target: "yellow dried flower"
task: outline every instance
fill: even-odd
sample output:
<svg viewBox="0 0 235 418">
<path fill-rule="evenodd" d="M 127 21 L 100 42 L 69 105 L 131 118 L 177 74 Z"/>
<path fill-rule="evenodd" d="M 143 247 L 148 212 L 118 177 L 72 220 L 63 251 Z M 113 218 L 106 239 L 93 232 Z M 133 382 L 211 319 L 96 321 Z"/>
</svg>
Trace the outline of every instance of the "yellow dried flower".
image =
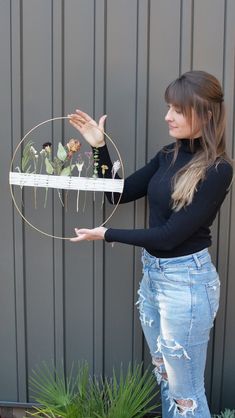
<svg viewBox="0 0 235 418">
<path fill-rule="evenodd" d="M 81 144 L 78 140 L 74 139 L 70 139 L 70 140 L 66 145 L 68 149 L 68 151 L 74 153 L 79 151 L 81 147 Z"/>
<path fill-rule="evenodd" d="M 102 171 L 102 175 L 105 175 L 105 171 L 108 170 L 108 166 L 106 165 L 102 165 L 101 167 Z"/>
</svg>

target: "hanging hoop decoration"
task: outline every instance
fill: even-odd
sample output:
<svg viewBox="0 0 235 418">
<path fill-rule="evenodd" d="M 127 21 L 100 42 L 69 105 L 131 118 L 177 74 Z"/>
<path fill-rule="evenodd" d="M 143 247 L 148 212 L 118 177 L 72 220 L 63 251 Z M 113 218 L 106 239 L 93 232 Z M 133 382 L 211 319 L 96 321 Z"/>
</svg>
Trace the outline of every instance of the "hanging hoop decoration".
<svg viewBox="0 0 235 418">
<path fill-rule="evenodd" d="M 112 168 L 105 165 L 99 166 L 99 148 L 95 148 L 92 154 L 91 150 L 80 154 L 81 141 L 70 139 L 66 146 L 59 142 L 56 156 L 53 158 L 52 145 L 50 142 L 44 143 L 40 152 L 36 150 L 35 141 L 29 140 L 31 134 L 38 136 L 37 128 L 56 121 L 64 121 L 70 118 L 62 116 L 49 119 L 38 124 L 27 132 L 15 148 L 10 165 L 9 177 L 10 193 L 15 207 L 22 218 L 28 225 L 38 232 L 48 237 L 63 240 L 69 240 L 73 237 L 65 237 L 51 234 L 34 225 L 28 218 L 22 196 L 24 192 L 29 190 L 33 191 L 34 210 L 38 210 L 37 205 L 38 194 L 44 189 L 44 209 L 46 207 L 49 190 L 57 191 L 57 200 L 63 209 L 64 213 L 67 213 L 68 199 L 68 193 L 72 190 L 72 203 L 75 208 L 75 213 L 79 212 L 80 197 L 80 192 L 83 192 L 83 213 L 85 212 L 86 198 L 87 192 L 92 192 L 94 201 L 97 192 L 101 192 L 102 199 L 101 208 L 103 207 L 104 199 L 104 192 L 110 192 L 114 207 L 108 216 L 99 226 L 105 225 L 113 215 L 117 209 L 121 199 L 124 185 L 124 168 L 120 152 L 112 139 L 106 132 L 102 131 L 105 138 L 113 147 L 118 158 L 113 164 Z M 22 198 L 20 204 L 17 203 L 14 191 L 17 185 Z M 23 147 L 21 162 L 16 167 L 16 157 L 20 152 Z M 111 174 L 111 178 L 106 178 L 105 173 L 108 169 Z M 114 194 L 118 194 L 118 199 L 114 205 Z M 121 178 L 116 178 L 116 173 L 120 170 Z M 95 128 L 101 131 L 98 126 L 92 125 L 93 130 Z M 102 172 L 102 177 L 97 175 Z"/>
</svg>

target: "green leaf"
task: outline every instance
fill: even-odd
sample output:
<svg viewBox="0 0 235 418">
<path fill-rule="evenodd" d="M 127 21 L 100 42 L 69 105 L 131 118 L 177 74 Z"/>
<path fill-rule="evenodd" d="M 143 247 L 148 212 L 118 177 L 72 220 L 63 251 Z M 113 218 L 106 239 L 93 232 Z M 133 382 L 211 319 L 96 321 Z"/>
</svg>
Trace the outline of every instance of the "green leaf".
<svg viewBox="0 0 235 418">
<path fill-rule="evenodd" d="M 45 162 L 46 172 L 49 174 L 53 174 L 54 170 L 52 165 L 47 157 L 45 158 Z"/>
<path fill-rule="evenodd" d="M 30 150 L 30 148 L 34 143 L 31 141 L 25 145 L 25 146 L 23 150 L 23 154 L 21 162 L 21 166 L 22 172 L 26 172 L 28 164 L 29 164 L 30 160 L 32 157 Z"/>
<path fill-rule="evenodd" d="M 65 167 L 66 168 L 63 168 L 60 174 L 60 175 L 64 176 L 68 176 L 71 175 L 73 170 L 75 166 L 75 164 L 73 164 L 73 165 Z"/>
<path fill-rule="evenodd" d="M 67 153 L 63 145 L 59 142 L 58 147 L 57 156 L 61 161 L 65 161 L 66 157 L 67 157 Z"/>
</svg>

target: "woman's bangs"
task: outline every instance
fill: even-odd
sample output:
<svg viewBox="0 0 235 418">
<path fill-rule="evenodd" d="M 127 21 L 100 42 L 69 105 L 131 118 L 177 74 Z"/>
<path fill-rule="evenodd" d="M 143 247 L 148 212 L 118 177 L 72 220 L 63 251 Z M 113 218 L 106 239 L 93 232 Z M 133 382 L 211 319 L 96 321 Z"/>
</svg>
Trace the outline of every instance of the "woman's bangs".
<svg viewBox="0 0 235 418">
<path fill-rule="evenodd" d="M 172 83 L 168 86 L 165 92 L 165 99 L 166 103 L 170 104 L 175 107 L 186 116 L 190 116 L 191 114 L 192 103 L 191 102 L 190 95 L 188 95 L 185 89 L 185 87 L 179 79 Z"/>
</svg>

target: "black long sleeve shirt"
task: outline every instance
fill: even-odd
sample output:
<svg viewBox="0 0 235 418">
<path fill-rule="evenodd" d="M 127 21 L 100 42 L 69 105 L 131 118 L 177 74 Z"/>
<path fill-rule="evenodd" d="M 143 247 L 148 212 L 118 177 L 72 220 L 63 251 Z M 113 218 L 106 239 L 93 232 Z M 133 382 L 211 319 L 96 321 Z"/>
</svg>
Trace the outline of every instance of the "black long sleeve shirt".
<svg viewBox="0 0 235 418">
<path fill-rule="evenodd" d="M 194 152 L 191 151 L 188 139 L 181 139 L 179 152 L 175 163 L 171 165 L 173 154 L 174 142 L 162 148 L 149 163 L 125 179 L 123 192 L 120 204 L 136 200 L 147 195 L 149 203 L 149 229 L 117 229 L 109 228 L 105 233 L 105 241 L 110 242 L 118 242 L 143 247 L 151 254 L 156 257 L 169 258 L 190 254 L 211 246 L 211 237 L 210 228 L 226 195 L 233 176 L 233 170 L 230 163 L 222 159 L 217 166 L 215 164 L 207 169 L 205 179 L 199 182 L 191 204 L 176 212 L 171 209 L 172 178 L 176 172 L 190 161 L 200 144 L 200 139 L 196 138 L 194 142 Z M 111 176 L 112 163 L 106 146 L 99 148 L 99 166 L 105 163 L 109 168 L 106 174 L 107 178 Z M 111 193 L 106 193 L 107 197 L 111 201 Z"/>
</svg>

